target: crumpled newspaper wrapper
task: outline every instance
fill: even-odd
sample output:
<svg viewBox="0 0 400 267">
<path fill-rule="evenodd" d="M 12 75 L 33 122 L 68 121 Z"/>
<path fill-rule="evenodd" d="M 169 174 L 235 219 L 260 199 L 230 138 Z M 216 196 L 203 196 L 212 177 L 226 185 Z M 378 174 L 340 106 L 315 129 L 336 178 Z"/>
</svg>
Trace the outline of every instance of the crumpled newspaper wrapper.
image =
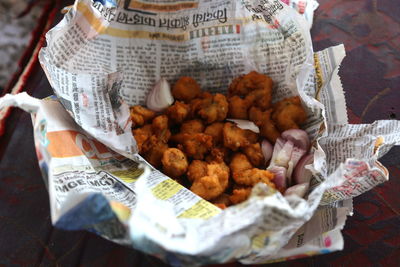
<svg viewBox="0 0 400 267">
<path fill-rule="evenodd" d="M 343 249 L 343 239 L 340 233 L 346 218 L 352 211 L 352 198 L 387 180 L 389 172 L 376 160 L 400 141 L 400 123 L 396 121 L 378 121 L 372 124 L 348 125 L 345 100 L 338 73 L 340 63 L 345 55 L 343 46 L 331 47 L 318 53 L 313 52 L 308 23 L 298 12 L 278 0 L 236 1 L 217 0 L 205 1 L 99 1 L 77 0 L 60 23 L 47 33 L 47 46 L 41 50 L 39 58 L 56 96 L 41 101 L 25 94 L 7 95 L 0 99 L 0 107 L 17 106 L 32 114 L 36 150 L 45 181 L 49 190 L 52 221 L 55 226 L 69 230 L 87 229 L 117 243 L 128 245 L 158 257 L 175 266 L 192 266 L 237 260 L 243 263 L 266 263 Z M 129 105 L 143 104 L 150 89 L 159 78 L 164 77 L 172 83 L 184 75 L 194 77 L 205 90 L 224 93 L 232 78 L 255 69 L 271 76 L 275 83 L 273 97 L 274 101 L 299 94 L 308 113 L 308 121 L 303 126 L 313 141 L 314 163 L 308 166 L 312 172 L 311 191 L 305 200 L 295 196 L 285 197 L 263 184 L 256 185 L 249 200 L 223 210 L 202 199 L 149 165 L 138 155 L 129 117 Z"/>
</svg>

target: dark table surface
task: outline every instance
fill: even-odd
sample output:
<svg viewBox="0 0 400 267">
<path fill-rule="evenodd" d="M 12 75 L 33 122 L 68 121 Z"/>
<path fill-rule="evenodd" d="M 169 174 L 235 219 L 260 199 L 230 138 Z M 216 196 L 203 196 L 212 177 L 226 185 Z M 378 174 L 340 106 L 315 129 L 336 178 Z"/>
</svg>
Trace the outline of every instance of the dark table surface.
<svg viewBox="0 0 400 267">
<path fill-rule="evenodd" d="M 128 248 L 114 244 L 88 232 L 71 232 L 55 229 L 51 224 L 48 194 L 41 177 L 34 148 L 30 115 L 14 109 L 7 121 L 6 133 L 0 140 L 0 266 L 167 266 L 154 258 Z M 342 64 L 340 74 L 345 91 L 350 123 L 369 123 L 379 119 L 396 119 L 400 112 L 400 2 L 391 0 L 319 0 L 320 6 L 316 13 L 312 34 L 315 51 L 337 44 L 344 43 L 347 55 Z M 400 266 L 400 147 L 396 147 L 380 160 L 391 171 L 389 181 L 354 199 L 355 215 L 349 218 L 343 231 L 345 242 L 344 251 L 281 263 L 267 266 Z M 42 98 L 51 94 L 51 87 L 37 62 L 27 80 L 25 90 L 34 97 Z M 228 264 L 235 267 L 240 264 Z"/>
</svg>

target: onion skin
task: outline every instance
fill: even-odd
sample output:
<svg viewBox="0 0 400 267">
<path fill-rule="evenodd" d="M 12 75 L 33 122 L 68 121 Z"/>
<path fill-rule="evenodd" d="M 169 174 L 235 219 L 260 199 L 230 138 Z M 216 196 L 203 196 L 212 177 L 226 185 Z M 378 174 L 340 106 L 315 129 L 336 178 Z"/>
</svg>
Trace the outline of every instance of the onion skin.
<svg viewBox="0 0 400 267">
<path fill-rule="evenodd" d="M 286 141 L 283 146 L 277 153 L 276 157 L 273 157 L 273 162 L 271 162 L 271 164 L 283 167 L 288 168 L 294 146 L 293 142 L 289 141 Z M 274 150 L 274 155 L 275 153 L 275 148 Z"/>
<path fill-rule="evenodd" d="M 285 191 L 284 196 L 295 195 L 296 195 L 302 198 L 305 196 L 309 188 L 309 183 L 302 183 L 290 187 Z"/>
<path fill-rule="evenodd" d="M 265 139 L 264 139 L 261 144 L 261 149 L 265 160 L 264 164 L 265 164 L 271 159 L 273 151 L 273 147 L 271 143 Z"/>
<path fill-rule="evenodd" d="M 312 177 L 312 172 L 305 168 L 306 165 L 312 164 L 314 159 L 314 155 L 312 154 L 307 154 L 302 157 L 295 168 L 293 172 L 292 178 L 297 183 L 295 184 L 309 183 Z"/>
<path fill-rule="evenodd" d="M 292 175 L 295 168 L 302 157 L 306 152 L 306 151 L 302 149 L 295 146 L 294 146 L 292 151 L 290 159 L 288 163 L 287 174 L 288 181 L 289 185 L 292 185 Z"/>
<path fill-rule="evenodd" d="M 253 122 L 248 120 L 236 119 L 232 119 L 228 118 L 227 121 L 230 121 L 235 123 L 237 127 L 238 127 L 244 130 L 250 130 L 256 133 L 259 133 L 260 131 L 258 126 Z"/>
<path fill-rule="evenodd" d="M 171 92 L 171 88 L 168 82 L 165 78 L 161 78 L 155 85 L 152 89 L 147 97 L 146 102 L 146 106 L 147 108 L 156 112 L 160 112 L 162 111 L 171 105 L 174 101 L 174 99 Z"/>
<path fill-rule="evenodd" d="M 310 147 L 310 141 L 307 132 L 303 131 L 305 130 L 297 129 L 292 129 L 284 131 L 281 135 L 281 138 L 286 139 L 284 140 L 292 141 L 294 145 L 295 146 L 303 150 L 308 151 Z"/>
</svg>

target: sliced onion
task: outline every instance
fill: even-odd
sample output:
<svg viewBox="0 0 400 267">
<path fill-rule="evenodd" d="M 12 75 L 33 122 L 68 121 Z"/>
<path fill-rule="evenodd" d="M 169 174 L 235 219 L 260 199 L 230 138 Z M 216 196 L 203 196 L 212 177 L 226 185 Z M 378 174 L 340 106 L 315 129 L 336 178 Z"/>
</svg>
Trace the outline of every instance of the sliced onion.
<svg viewBox="0 0 400 267">
<path fill-rule="evenodd" d="M 292 195 L 296 195 L 302 198 L 304 197 L 307 192 L 309 188 L 309 183 L 302 183 L 290 187 L 285 191 L 284 196 Z"/>
<path fill-rule="evenodd" d="M 289 129 L 291 130 L 287 130 L 282 133 L 281 136 L 283 139 L 292 141 L 296 147 L 300 148 L 306 151 L 308 151 L 310 146 L 310 141 L 307 132 L 303 131 L 305 130 L 297 129 Z"/>
<path fill-rule="evenodd" d="M 314 158 L 313 154 L 307 154 L 302 157 L 295 168 L 293 172 L 293 177 L 294 181 L 298 184 L 307 183 L 309 183 L 312 177 L 312 175 L 311 171 L 305 168 L 305 166 L 313 163 Z"/>
<path fill-rule="evenodd" d="M 279 166 L 275 166 L 268 168 L 269 169 L 267 170 L 275 174 L 274 175 L 274 179 L 272 181 L 276 186 L 278 190 L 282 190 L 286 189 L 287 184 L 286 181 L 286 168 Z"/>
<path fill-rule="evenodd" d="M 171 105 L 174 101 L 174 99 L 172 95 L 170 86 L 168 82 L 165 78 L 161 78 L 155 85 L 152 89 L 147 97 L 146 102 L 146 107 L 154 111 L 159 112 L 165 109 Z"/>
<path fill-rule="evenodd" d="M 278 166 L 286 167 L 287 169 L 288 165 L 289 161 L 290 161 L 292 152 L 294 148 L 293 142 L 289 141 L 287 141 L 282 148 L 278 153 L 274 161 L 274 164 Z"/>
<path fill-rule="evenodd" d="M 244 130 L 250 130 L 256 133 L 258 133 L 260 132 L 258 126 L 254 124 L 254 122 L 248 120 L 234 119 L 229 119 L 228 117 L 227 121 L 230 121 L 235 123 L 237 127 L 238 127 Z"/>
<path fill-rule="evenodd" d="M 290 160 L 288 164 L 287 174 L 288 182 L 289 185 L 292 185 L 292 175 L 293 171 L 302 157 L 306 152 L 306 151 L 302 149 L 295 146 L 293 148 Z"/>
<path fill-rule="evenodd" d="M 281 137 L 277 138 L 277 139 L 273 148 L 273 152 L 269 167 L 271 167 L 277 165 L 275 162 L 276 162 L 276 158 L 277 158 L 279 153 L 282 149 L 285 144 L 285 139 L 284 141 Z"/>
<path fill-rule="evenodd" d="M 271 143 L 265 139 L 264 139 L 261 144 L 261 149 L 265 160 L 264 164 L 265 164 L 271 159 L 273 151 L 273 147 Z"/>
</svg>

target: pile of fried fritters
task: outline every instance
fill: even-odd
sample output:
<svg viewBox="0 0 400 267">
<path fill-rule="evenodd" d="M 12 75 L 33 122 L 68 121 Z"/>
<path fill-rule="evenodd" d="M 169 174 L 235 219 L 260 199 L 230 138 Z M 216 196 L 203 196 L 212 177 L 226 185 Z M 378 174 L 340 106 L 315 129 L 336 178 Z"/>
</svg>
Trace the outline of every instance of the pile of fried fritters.
<svg viewBox="0 0 400 267">
<path fill-rule="evenodd" d="M 273 144 L 283 131 L 290 129 L 296 129 L 307 120 L 305 111 L 298 96 L 284 99 L 276 103 L 271 103 L 273 83 L 272 79 L 266 75 L 253 71 L 247 74 L 237 77 L 230 83 L 227 96 L 219 93 L 213 94 L 202 90 L 196 81 L 189 77 L 182 77 L 173 85 L 172 92 L 175 102 L 160 114 L 138 105 L 131 107 L 132 130 L 140 153 L 151 165 L 182 184 L 201 197 L 210 201 L 221 208 L 244 201 L 249 197 L 252 187 L 259 182 L 265 183 L 274 188 L 274 174 L 266 170 L 267 163 L 262 152 L 261 142 L 266 139 Z M 259 133 L 239 128 L 235 123 L 225 119 L 232 119 L 249 120 L 259 127 Z"/>
</svg>

